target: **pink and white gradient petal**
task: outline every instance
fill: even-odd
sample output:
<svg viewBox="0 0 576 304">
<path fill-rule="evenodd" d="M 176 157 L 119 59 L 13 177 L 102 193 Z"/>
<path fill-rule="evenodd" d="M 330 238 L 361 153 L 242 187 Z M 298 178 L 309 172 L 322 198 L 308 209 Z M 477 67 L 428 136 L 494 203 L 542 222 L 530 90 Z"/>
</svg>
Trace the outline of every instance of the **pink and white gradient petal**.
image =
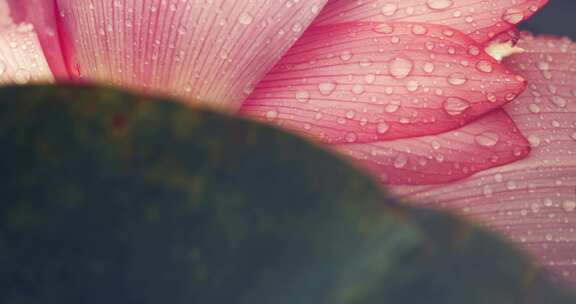
<svg viewBox="0 0 576 304">
<path fill-rule="evenodd" d="M 163 94 L 180 97 L 190 103 L 199 103 L 212 108 L 231 111 L 236 110 L 252 89 L 301 35 L 323 7 L 327 0 L 283 1 L 255 0 L 251 1 L 237 0 L 192 1 L 170 0 L 117 0 L 57 0 L 60 31 L 68 68 L 74 78 L 83 81 L 111 84 L 154 94 Z"/>
<path fill-rule="evenodd" d="M 25 23 L 19 24 L 14 23 L 10 15 L 10 10 L 7 4 L 4 0 L 0 0 L 0 85 L 38 83 L 49 83 L 54 81 L 53 76 L 43 54 L 41 46 L 33 25 Z"/>
<path fill-rule="evenodd" d="M 527 51 L 507 59 L 505 63 L 511 68 L 525 77 L 530 84 L 526 92 L 505 108 L 532 146 L 532 154 L 525 159 L 512 164 L 482 172 L 469 178 L 451 184 L 413 187 L 395 187 L 396 192 L 415 201 L 426 202 L 458 211 L 506 235 L 533 253 L 539 260 L 556 274 L 576 284 L 576 44 L 566 39 L 525 36 L 518 45 Z"/>
<path fill-rule="evenodd" d="M 280 125 L 325 143 L 333 144 L 364 143 L 435 134 L 458 128 L 499 107 L 513 99 L 525 89 L 525 80 L 512 73 L 483 51 L 479 45 L 464 35 L 447 27 L 415 23 L 347 23 L 310 28 L 305 34 L 256 88 L 254 92 L 243 105 L 240 113 Z"/>
<path fill-rule="evenodd" d="M 547 0 L 365 0 L 361 1 L 345 0 L 330 0 L 324 11 L 315 23 L 319 25 L 335 24 L 356 21 L 397 22 L 417 22 L 449 26 L 466 34 L 479 43 L 487 42 L 500 33 L 513 28 L 519 23 L 531 16 L 549 1 Z"/>
<path fill-rule="evenodd" d="M 66 81 L 69 77 L 69 73 L 64 61 L 64 55 L 61 48 L 56 16 L 56 5 L 54 0 L 0 0 L 5 1 L 8 5 L 11 17 L 16 24 L 31 24 L 37 36 L 51 71 L 56 79 Z"/>
<path fill-rule="evenodd" d="M 527 156 L 531 150 L 529 144 L 516 127 L 514 123 L 504 111 L 498 110 L 485 116 L 456 130 L 436 135 L 370 143 L 336 145 L 332 148 L 353 158 L 360 167 L 380 178 L 382 182 L 388 185 L 409 184 L 415 185 L 428 184 L 441 184 L 461 179 L 483 170 L 514 162 Z"/>
</svg>

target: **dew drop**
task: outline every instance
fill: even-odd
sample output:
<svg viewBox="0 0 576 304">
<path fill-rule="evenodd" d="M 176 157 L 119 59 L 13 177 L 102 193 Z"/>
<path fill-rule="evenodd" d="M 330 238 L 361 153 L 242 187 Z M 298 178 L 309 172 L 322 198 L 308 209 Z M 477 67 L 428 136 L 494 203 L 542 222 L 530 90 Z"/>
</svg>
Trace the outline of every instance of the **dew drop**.
<svg viewBox="0 0 576 304">
<path fill-rule="evenodd" d="M 274 110 L 273 110 L 266 112 L 266 119 L 270 121 L 271 121 L 275 120 L 278 116 L 278 112 Z"/>
<path fill-rule="evenodd" d="M 327 82 L 323 83 L 320 83 L 318 86 L 320 93 L 325 96 L 329 95 L 333 93 L 336 87 L 336 84 L 332 82 Z"/>
<path fill-rule="evenodd" d="M 364 93 L 365 91 L 365 87 L 359 84 L 356 84 L 352 86 L 352 92 L 357 95 L 360 95 Z"/>
<path fill-rule="evenodd" d="M 423 67 L 423 69 L 426 73 L 430 73 L 434 72 L 435 68 L 434 64 L 430 62 L 426 62 Z"/>
<path fill-rule="evenodd" d="M 492 147 L 496 145 L 499 141 L 500 139 L 498 134 L 491 132 L 485 132 L 475 136 L 475 140 L 478 145 L 485 147 Z"/>
<path fill-rule="evenodd" d="M 406 87 L 408 91 L 413 92 L 417 91 L 420 85 L 417 80 L 411 80 L 406 83 Z"/>
<path fill-rule="evenodd" d="M 524 18 L 524 16 L 523 12 L 519 10 L 514 8 L 510 8 L 505 11 L 503 16 L 503 20 L 511 24 L 517 24 L 521 22 Z"/>
<path fill-rule="evenodd" d="M 411 72 L 413 68 L 413 63 L 411 60 L 399 57 L 394 59 L 390 62 L 390 72 L 392 76 L 398 79 L 401 79 L 407 77 Z"/>
<path fill-rule="evenodd" d="M 356 134 L 354 133 L 347 133 L 345 139 L 348 143 L 353 143 L 357 141 L 357 139 L 358 139 Z"/>
<path fill-rule="evenodd" d="M 383 134 L 387 133 L 390 129 L 390 126 L 386 123 L 382 122 L 377 125 L 377 131 L 379 134 Z"/>
<path fill-rule="evenodd" d="M 558 96 L 553 96 L 551 100 L 553 104 L 561 108 L 565 108 L 567 105 L 567 100 L 565 98 Z"/>
<path fill-rule="evenodd" d="M 535 114 L 540 113 L 541 109 L 537 104 L 530 104 L 529 103 L 528 108 L 530 112 Z"/>
<path fill-rule="evenodd" d="M 441 10 L 446 9 L 452 6 L 453 5 L 453 1 L 451 0 L 428 0 L 427 3 L 426 3 L 429 8 L 436 10 Z"/>
<path fill-rule="evenodd" d="M 491 63 L 490 62 L 485 60 L 482 60 L 478 62 L 476 66 L 479 71 L 487 73 L 491 73 L 493 71 L 493 67 Z"/>
<path fill-rule="evenodd" d="M 412 27 L 412 33 L 416 35 L 423 35 L 427 33 L 428 31 L 428 30 L 425 26 L 418 24 L 417 24 Z"/>
<path fill-rule="evenodd" d="M 386 16 L 391 16 L 395 14 L 397 12 L 398 8 L 397 4 L 391 3 L 387 3 L 383 5 L 381 9 L 381 13 Z"/>
<path fill-rule="evenodd" d="M 238 22 L 241 24 L 245 25 L 249 25 L 254 21 L 254 17 L 248 13 L 245 12 L 239 15 Z"/>
<path fill-rule="evenodd" d="M 454 116 L 460 115 L 470 108 L 470 103 L 466 100 L 456 97 L 449 97 L 444 101 L 443 106 L 445 110 L 449 115 Z"/>
<path fill-rule="evenodd" d="M 567 212 L 572 212 L 576 210 L 576 201 L 570 200 L 566 200 L 568 201 L 564 201 L 562 204 L 563 209 Z"/>
<path fill-rule="evenodd" d="M 393 164 L 395 168 L 400 169 L 406 166 L 408 162 L 408 159 L 406 155 L 402 154 L 400 154 L 400 155 L 396 157 Z"/>
<path fill-rule="evenodd" d="M 26 69 L 20 69 L 16 70 L 13 76 L 13 81 L 17 84 L 21 85 L 26 84 L 30 81 L 31 75 L 30 76 L 30 71 Z"/>
<path fill-rule="evenodd" d="M 297 92 L 296 93 L 296 99 L 300 102 L 305 102 L 309 101 L 310 97 L 310 93 L 307 91 L 299 91 Z"/>
<path fill-rule="evenodd" d="M 447 80 L 448 82 L 449 83 L 453 85 L 458 86 L 465 84 L 467 82 L 467 78 L 464 74 L 458 73 L 454 73 L 449 76 Z"/>
<path fill-rule="evenodd" d="M 379 33 L 388 34 L 390 34 L 394 32 L 394 28 L 393 26 L 389 24 L 384 23 L 376 26 L 374 30 Z"/>
<path fill-rule="evenodd" d="M 347 51 L 345 51 L 340 54 L 340 59 L 343 61 L 349 61 L 352 57 L 353 56 L 351 52 Z"/>
</svg>

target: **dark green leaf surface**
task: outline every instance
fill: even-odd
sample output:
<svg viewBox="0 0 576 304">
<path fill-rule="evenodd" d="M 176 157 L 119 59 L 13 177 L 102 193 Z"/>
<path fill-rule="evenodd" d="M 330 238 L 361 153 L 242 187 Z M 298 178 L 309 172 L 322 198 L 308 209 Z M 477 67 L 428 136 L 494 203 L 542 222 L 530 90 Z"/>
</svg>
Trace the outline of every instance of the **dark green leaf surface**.
<svg viewBox="0 0 576 304">
<path fill-rule="evenodd" d="M 434 211 L 406 209 L 384 195 L 373 181 L 367 178 L 336 157 L 303 140 L 266 126 L 217 114 L 190 109 L 172 102 L 137 97 L 110 89 L 62 87 L 24 87 L 0 89 L 0 195 L 0 303 L 15 304 L 33 303 L 212 304 L 272 304 L 493 303 L 574 303 L 570 295 L 549 283 L 539 268 L 499 239 L 451 216 Z"/>
</svg>

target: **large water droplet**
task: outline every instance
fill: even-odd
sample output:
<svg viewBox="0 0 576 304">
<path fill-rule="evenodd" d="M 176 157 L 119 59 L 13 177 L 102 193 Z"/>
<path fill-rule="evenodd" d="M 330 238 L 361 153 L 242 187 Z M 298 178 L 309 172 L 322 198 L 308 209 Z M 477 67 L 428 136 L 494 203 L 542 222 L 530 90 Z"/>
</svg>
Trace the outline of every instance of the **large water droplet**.
<svg viewBox="0 0 576 304">
<path fill-rule="evenodd" d="M 238 22 L 241 24 L 246 25 L 250 25 L 254 20 L 254 18 L 251 14 L 244 12 L 238 17 Z"/>
<path fill-rule="evenodd" d="M 275 120 L 278 116 L 278 112 L 274 110 L 271 110 L 266 113 L 266 119 L 270 121 L 271 121 Z"/>
<path fill-rule="evenodd" d="M 560 96 L 553 96 L 551 100 L 553 104 L 561 108 L 565 108 L 567 105 L 567 100 L 564 98 Z"/>
<path fill-rule="evenodd" d="M 406 77 L 410 74 L 412 70 L 414 65 L 412 61 L 404 58 L 399 57 L 394 59 L 390 62 L 390 72 L 392 76 L 398 79 L 401 79 Z"/>
<path fill-rule="evenodd" d="M 568 201 L 564 201 L 562 204 L 563 209 L 567 212 L 571 212 L 576 210 L 576 201 L 570 200 L 566 200 Z"/>
<path fill-rule="evenodd" d="M 458 86 L 465 84 L 467 81 L 467 77 L 463 74 L 459 73 L 450 74 L 447 80 L 450 84 Z"/>
<path fill-rule="evenodd" d="M 446 9 L 452 6 L 453 5 L 453 1 L 451 0 L 428 0 L 427 3 L 426 3 L 429 8 L 436 10 L 441 10 Z"/>
<path fill-rule="evenodd" d="M 478 62 L 476 66 L 478 70 L 482 71 L 480 72 L 491 73 L 493 70 L 493 66 L 490 62 L 485 60 L 482 60 Z"/>
<path fill-rule="evenodd" d="M 30 81 L 31 75 L 29 70 L 25 69 L 19 69 L 17 70 L 16 70 L 13 76 L 13 81 L 17 84 L 22 85 L 26 84 Z"/>
<path fill-rule="evenodd" d="M 427 33 L 428 31 L 428 30 L 425 26 L 418 24 L 417 24 L 412 27 L 412 33 L 416 35 L 423 35 Z"/>
<path fill-rule="evenodd" d="M 449 97 L 444 101 L 443 106 L 445 110 L 449 115 L 454 116 L 460 115 L 470 108 L 470 102 L 466 100 L 456 97 Z"/>
<path fill-rule="evenodd" d="M 503 15 L 503 20 L 511 24 L 517 24 L 521 22 L 524 18 L 524 16 L 523 12 L 515 8 L 510 8 L 505 11 Z"/>
<path fill-rule="evenodd" d="M 406 155 L 402 154 L 399 154 L 395 159 L 393 164 L 395 168 L 401 169 L 402 168 L 406 166 L 408 162 L 408 159 Z"/>
<path fill-rule="evenodd" d="M 323 83 L 320 83 L 318 86 L 319 90 L 321 94 L 326 96 L 332 94 L 336 87 L 336 84 L 332 82 L 327 82 Z"/>
<path fill-rule="evenodd" d="M 385 34 L 390 34 L 394 32 L 394 27 L 391 25 L 386 23 L 382 23 L 377 25 L 374 30 L 377 32 Z"/>
<path fill-rule="evenodd" d="M 309 101 L 310 97 L 310 93 L 307 91 L 298 91 L 295 96 L 298 101 L 301 102 L 305 102 Z"/>
<path fill-rule="evenodd" d="M 485 147 L 492 147 L 496 145 L 499 142 L 500 138 L 498 134 L 491 132 L 488 131 L 475 136 L 475 140 L 478 145 Z"/>
<path fill-rule="evenodd" d="M 397 4 L 391 3 L 386 3 L 382 6 L 381 10 L 381 13 L 386 16 L 391 16 L 395 14 L 398 9 L 398 8 Z"/>
<path fill-rule="evenodd" d="M 390 129 L 390 127 L 387 123 L 383 122 L 377 125 L 377 131 L 379 134 L 383 134 L 387 133 Z"/>
</svg>

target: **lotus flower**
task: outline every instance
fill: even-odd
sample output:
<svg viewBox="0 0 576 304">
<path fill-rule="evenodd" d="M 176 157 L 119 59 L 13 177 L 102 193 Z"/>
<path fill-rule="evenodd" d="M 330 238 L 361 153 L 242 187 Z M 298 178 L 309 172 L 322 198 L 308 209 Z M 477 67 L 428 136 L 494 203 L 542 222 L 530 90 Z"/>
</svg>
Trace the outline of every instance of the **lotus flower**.
<svg viewBox="0 0 576 304">
<path fill-rule="evenodd" d="M 0 83 L 51 82 L 55 81 L 110 84 L 146 93 L 169 95 L 188 103 L 240 114 L 287 128 L 338 151 L 381 180 L 392 191 L 405 198 L 456 210 L 506 235 L 523 246 L 558 275 L 576 283 L 576 91 L 576 44 L 566 39 L 551 37 L 516 36 L 515 25 L 534 14 L 547 0 L 305 0 L 0 0 Z"/>
</svg>

